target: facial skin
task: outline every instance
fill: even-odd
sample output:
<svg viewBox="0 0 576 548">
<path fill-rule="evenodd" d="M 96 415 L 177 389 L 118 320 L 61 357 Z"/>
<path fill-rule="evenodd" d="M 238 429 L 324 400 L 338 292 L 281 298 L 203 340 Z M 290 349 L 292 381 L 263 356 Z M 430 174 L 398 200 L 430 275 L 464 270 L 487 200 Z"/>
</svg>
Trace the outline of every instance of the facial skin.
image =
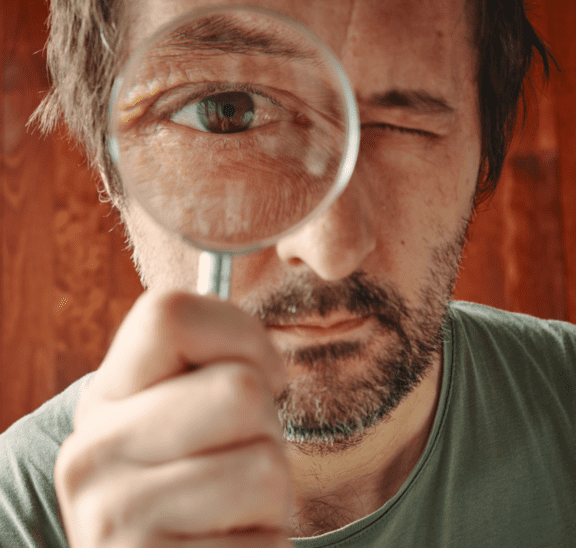
<svg viewBox="0 0 576 548">
<path fill-rule="evenodd" d="M 341 527 L 376 510 L 397 492 L 423 453 L 433 423 L 442 379 L 441 328 L 446 302 L 450 299 L 473 200 L 480 158 L 480 133 L 478 99 L 474 79 L 475 58 L 464 0 L 259 0 L 259 4 L 298 19 L 320 36 L 339 57 L 357 96 L 362 127 L 361 149 L 355 171 L 347 188 L 330 210 L 271 248 L 235 259 L 231 298 L 239 307 L 263 320 L 270 335 L 286 359 L 289 383 L 276 397 L 291 462 L 295 504 L 292 528 L 295 536 L 313 536 Z M 199 250 L 193 249 L 151 221 L 136 203 L 122 212 L 134 249 L 135 259 L 144 284 L 151 288 L 196 290 Z M 126 0 L 130 51 L 172 17 L 198 6 L 221 2 L 187 0 Z M 393 90 L 416 91 L 440 98 L 452 108 L 448 113 L 417 113 L 408 108 L 371 106 L 369 97 Z M 392 126 L 426 133 L 401 131 Z"/>
</svg>

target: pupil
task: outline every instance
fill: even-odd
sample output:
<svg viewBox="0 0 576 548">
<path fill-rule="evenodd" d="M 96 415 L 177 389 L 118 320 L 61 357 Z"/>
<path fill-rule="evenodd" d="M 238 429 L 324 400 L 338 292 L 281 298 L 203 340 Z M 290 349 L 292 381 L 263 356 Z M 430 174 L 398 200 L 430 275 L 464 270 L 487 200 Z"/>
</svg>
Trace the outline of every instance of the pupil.
<svg viewBox="0 0 576 548">
<path fill-rule="evenodd" d="M 204 129 L 212 133 L 223 134 L 242 132 L 248 129 L 254 116 L 255 105 L 249 94 L 242 92 L 227 92 L 213 95 L 198 103 L 197 112 L 200 122 Z"/>
<path fill-rule="evenodd" d="M 222 111 L 224 116 L 228 118 L 232 118 L 235 114 L 235 108 L 232 104 L 228 103 L 226 103 L 223 107 Z"/>
</svg>

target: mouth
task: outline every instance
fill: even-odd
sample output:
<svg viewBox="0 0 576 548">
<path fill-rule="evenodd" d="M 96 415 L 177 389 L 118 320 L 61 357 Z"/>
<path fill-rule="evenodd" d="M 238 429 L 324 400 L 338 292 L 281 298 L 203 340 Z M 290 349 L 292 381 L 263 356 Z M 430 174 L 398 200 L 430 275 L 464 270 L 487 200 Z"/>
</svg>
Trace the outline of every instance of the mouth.
<svg viewBox="0 0 576 548">
<path fill-rule="evenodd" d="M 292 323 L 284 323 L 270 324 L 266 327 L 270 332 L 278 336 L 290 336 L 294 337 L 319 339 L 326 338 L 332 338 L 348 334 L 361 329 L 371 322 L 372 316 L 358 317 L 354 317 L 347 315 L 332 315 L 326 318 L 319 317 L 309 318 Z"/>
</svg>

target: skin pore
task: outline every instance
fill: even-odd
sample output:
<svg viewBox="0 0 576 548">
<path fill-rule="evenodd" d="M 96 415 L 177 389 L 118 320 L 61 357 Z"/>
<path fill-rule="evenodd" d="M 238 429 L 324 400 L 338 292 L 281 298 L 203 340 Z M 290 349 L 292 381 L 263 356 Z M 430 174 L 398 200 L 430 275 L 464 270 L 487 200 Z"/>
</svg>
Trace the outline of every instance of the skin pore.
<svg viewBox="0 0 576 548">
<path fill-rule="evenodd" d="M 346 190 L 328 212 L 270 248 L 235 258 L 231 300 L 246 312 L 261 319 L 284 359 L 290 381 L 281 394 L 275 394 L 291 467 L 294 507 L 290 529 L 293 537 L 315 536 L 337 529 L 373 512 L 397 493 L 423 453 L 433 424 L 442 380 L 442 327 L 446 304 L 451 296 L 472 207 L 480 158 L 480 130 L 477 92 L 474 80 L 475 60 L 465 0 L 266 0 L 257 3 L 300 20 L 318 34 L 339 57 L 356 93 L 362 126 L 361 148 L 355 171 Z M 152 222 L 136 203 L 131 203 L 122 213 L 133 246 L 138 271 L 146 287 L 195 291 L 199 252 Z M 201 5 L 221 3 L 195 0 L 126 0 L 130 51 L 172 17 Z M 405 98 L 432 97 L 437 101 L 409 101 Z"/>
</svg>

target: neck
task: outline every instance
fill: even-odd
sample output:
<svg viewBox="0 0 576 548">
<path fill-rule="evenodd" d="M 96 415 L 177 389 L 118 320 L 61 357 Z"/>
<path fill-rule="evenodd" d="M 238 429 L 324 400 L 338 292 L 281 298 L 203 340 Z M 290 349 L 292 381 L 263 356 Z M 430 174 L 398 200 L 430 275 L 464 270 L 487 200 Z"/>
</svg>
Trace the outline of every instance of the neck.
<svg viewBox="0 0 576 548">
<path fill-rule="evenodd" d="M 396 494 L 411 473 L 424 451 L 434 423 L 441 388 L 442 374 L 442 356 L 440 356 L 427 375 L 412 393 L 384 420 L 364 435 L 363 439 L 352 447 L 324 455 L 315 455 L 313 450 L 304 452 L 295 444 L 286 444 L 290 463 L 294 499 L 290 531 L 290 538 L 317 536 L 341 528 L 370 514 L 382 506 Z"/>
</svg>

